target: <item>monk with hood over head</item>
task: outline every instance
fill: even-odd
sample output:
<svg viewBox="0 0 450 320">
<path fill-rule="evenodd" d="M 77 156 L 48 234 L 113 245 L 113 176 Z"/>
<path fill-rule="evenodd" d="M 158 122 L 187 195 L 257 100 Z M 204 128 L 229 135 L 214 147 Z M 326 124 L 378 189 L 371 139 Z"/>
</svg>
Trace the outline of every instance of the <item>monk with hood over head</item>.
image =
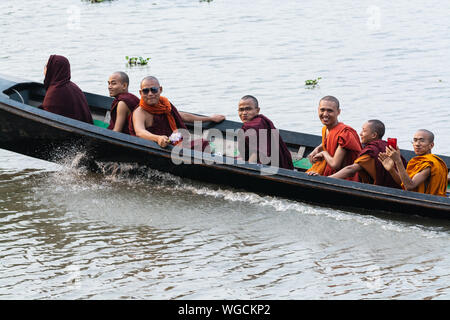
<svg viewBox="0 0 450 320">
<path fill-rule="evenodd" d="M 51 55 L 44 70 L 45 77 L 44 86 L 46 90 L 46 94 L 43 103 L 40 108 L 50 112 L 91 124 L 93 124 L 93 120 L 88 105 L 87 100 L 84 94 L 78 86 L 70 80 L 71 78 L 70 63 L 66 57 L 58 55 Z"/>
</svg>

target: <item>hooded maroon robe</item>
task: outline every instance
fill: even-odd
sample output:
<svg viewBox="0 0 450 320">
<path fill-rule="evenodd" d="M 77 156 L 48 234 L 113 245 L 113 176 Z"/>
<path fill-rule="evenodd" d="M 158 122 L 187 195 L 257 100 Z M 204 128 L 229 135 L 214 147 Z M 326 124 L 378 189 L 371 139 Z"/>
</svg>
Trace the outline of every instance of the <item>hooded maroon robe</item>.
<svg viewBox="0 0 450 320">
<path fill-rule="evenodd" d="M 45 76 L 44 85 L 46 90 L 46 94 L 41 108 L 47 111 L 74 119 L 93 124 L 92 116 L 85 95 L 77 85 L 70 81 L 71 75 L 69 61 L 65 57 L 57 55 L 51 55 L 47 63 L 47 71 Z"/>
<path fill-rule="evenodd" d="M 260 160 L 259 155 L 261 151 L 269 157 L 271 156 L 271 131 L 276 129 L 271 120 L 260 113 L 251 120 L 243 124 L 242 129 L 245 132 L 250 129 L 254 129 L 257 133 L 257 146 L 249 146 L 249 138 L 247 135 L 245 138 L 245 146 L 240 145 L 239 150 L 244 160 L 248 161 L 250 154 L 257 151 L 258 157 L 258 164 Z M 286 145 L 279 135 L 279 167 L 287 169 L 294 169 L 291 155 Z M 267 129 L 267 145 L 265 150 L 260 144 L 259 139 L 259 129 Z"/>
<path fill-rule="evenodd" d="M 153 121 L 152 126 L 146 128 L 146 130 L 156 135 L 164 135 L 170 137 L 173 132 L 172 128 L 170 126 L 167 116 L 164 114 L 153 114 Z M 187 128 L 178 111 L 175 106 L 171 102 L 171 113 L 175 120 L 178 129 L 187 129 Z M 191 149 L 199 149 L 200 142 L 202 151 L 205 151 L 205 148 L 209 146 L 209 142 L 202 139 L 199 139 L 191 141 Z M 129 124 L 129 131 L 130 135 L 136 136 L 132 118 L 134 113 L 131 113 L 128 120 Z"/>
<path fill-rule="evenodd" d="M 391 187 L 396 188 L 401 188 L 401 186 L 396 183 L 389 172 L 385 169 L 381 162 L 378 159 L 378 154 L 381 152 L 385 152 L 387 144 L 385 140 L 378 139 L 367 144 L 366 143 L 358 156 L 358 158 L 364 155 L 368 155 L 375 160 L 376 181 L 376 185 Z M 401 155 L 401 160 L 406 168 L 407 163 L 405 159 Z"/>
<path fill-rule="evenodd" d="M 118 95 L 117 95 L 111 104 L 110 115 L 111 116 L 110 123 L 107 129 L 113 130 L 114 128 L 117 116 L 117 107 L 120 101 L 121 101 L 125 102 L 131 113 L 138 107 L 140 99 L 134 95 L 130 93 L 122 93 Z M 129 127 L 129 123 L 130 117 L 127 117 L 121 132 L 128 134 L 130 134 Z"/>
</svg>

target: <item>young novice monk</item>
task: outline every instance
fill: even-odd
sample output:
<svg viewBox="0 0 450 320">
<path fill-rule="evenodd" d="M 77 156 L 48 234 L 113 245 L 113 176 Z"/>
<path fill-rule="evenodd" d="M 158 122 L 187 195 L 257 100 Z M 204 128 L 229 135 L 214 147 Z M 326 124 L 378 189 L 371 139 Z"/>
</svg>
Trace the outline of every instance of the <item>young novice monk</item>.
<svg viewBox="0 0 450 320">
<path fill-rule="evenodd" d="M 434 143 L 434 134 L 428 130 L 422 129 L 416 132 L 413 139 L 413 143 L 414 151 L 417 156 L 411 159 L 408 163 L 406 170 L 400 158 L 400 151 L 389 146 L 386 149 L 386 153 L 379 153 L 379 159 L 394 178 L 400 183 L 404 189 L 417 192 L 442 196 L 446 196 L 448 170 L 444 161 L 437 156 L 431 153 Z"/>
<path fill-rule="evenodd" d="M 385 132 L 385 125 L 379 120 L 374 119 L 368 121 L 363 125 L 360 133 L 361 143 L 363 144 L 363 148 L 358 157 L 352 165 L 347 166 L 329 177 L 344 179 L 353 176 L 358 173 L 360 182 L 396 188 L 401 188 L 400 184 L 398 184 L 386 170 L 378 159 L 378 154 L 385 151 L 387 146 L 387 142 L 381 139 Z M 401 156 L 404 165 L 407 164 L 406 160 Z"/>
<path fill-rule="evenodd" d="M 313 150 L 307 157 L 313 165 L 307 172 L 310 175 L 318 175 L 329 176 L 335 173 L 343 167 L 353 164 L 362 149 L 358 135 L 354 129 L 337 120 L 340 113 L 339 100 L 332 96 L 325 96 L 320 100 L 318 110 L 319 118 L 324 126 L 322 129 L 322 143 Z M 357 174 L 346 178 L 347 180 L 358 181 Z"/>
<path fill-rule="evenodd" d="M 261 157 L 268 158 L 272 158 L 271 151 L 271 139 L 273 132 L 271 131 L 276 129 L 271 120 L 259 113 L 260 110 L 258 101 L 254 96 L 246 95 L 240 99 L 238 107 L 238 115 L 243 123 L 242 128 L 245 134 L 245 140 L 239 142 L 239 149 L 241 157 L 246 161 L 256 163 L 261 163 Z M 276 167 L 288 169 L 293 169 L 293 164 L 291 155 L 286 145 L 278 133 L 279 138 L 278 143 L 278 163 Z M 263 132 L 262 130 L 266 130 L 264 144 L 260 139 Z M 270 163 L 271 165 L 275 165 L 274 163 Z"/>
<path fill-rule="evenodd" d="M 114 99 L 111 105 L 110 113 L 111 115 L 110 122 L 108 129 L 129 134 L 129 121 L 128 123 L 129 116 L 136 108 L 139 104 L 139 98 L 128 92 L 129 82 L 129 78 L 126 73 L 120 71 L 112 73 L 108 80 L 108 88 L 110 96 L 115 98 Z"/>
</svg>

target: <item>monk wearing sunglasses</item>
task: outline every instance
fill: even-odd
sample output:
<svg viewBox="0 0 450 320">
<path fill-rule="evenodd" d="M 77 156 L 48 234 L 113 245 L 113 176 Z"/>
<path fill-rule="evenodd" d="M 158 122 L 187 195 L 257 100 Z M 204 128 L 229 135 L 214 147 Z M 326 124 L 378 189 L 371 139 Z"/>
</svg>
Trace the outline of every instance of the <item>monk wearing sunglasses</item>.
<svg viewBox="0 0 450 320">
<path fill-rule="evenodd" d="M 130 134 L 155 142 L 161 147 L 165 147 L 170 144 L 169 137 L 180 128 L 187 129 L 185 122 L 204 121 L 212 121 L 217 123 L 225 120 L 225 116 L 221 115 L 213 115 L 209 117 L 195 115 L 178 111 L 174 105 L 170 102 L 168 98 L 161 96 L 163 88 L 156 77 L 152 76 L 147 76 L 141 82 L 139 91 L 141 98 L 138 106 L 131 115 L 130 128 Z"/>
</svg>

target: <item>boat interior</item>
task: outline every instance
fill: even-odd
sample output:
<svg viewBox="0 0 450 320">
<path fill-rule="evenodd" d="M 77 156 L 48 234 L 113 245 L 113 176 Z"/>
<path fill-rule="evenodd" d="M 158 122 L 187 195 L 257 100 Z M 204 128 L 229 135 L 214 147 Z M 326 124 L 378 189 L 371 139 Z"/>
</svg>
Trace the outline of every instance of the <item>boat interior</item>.
<svg viewBox="0 0 450 320">
<path fill-rule="evenodd" d="M 237 130 L 241 127 L 241 123 L 233 121 L 226 120 L 219 124 L 208 122 L 202 124 L 202 136 L 195 136 L 194 127 L 193 123 L 186 123 L 187 126 L 194 138 L 202 138 L 209 141 L 213 149 L 212 151 L 227 156 L 235 157 L 238 153 L 237 142 Z M 288 147 L 291 153 L 295 170 L 301 171 L 305 171 L 311 167 L 311 163 L 306 156 L 322 141 L 320 136 L 284 130 L 279 130 L 280 134 Z M 14 100 L 29 105 L 37 107 L 41 105 L 45 96 L 45 89 L 43 84 L 34 82 L 17 83 L 2 92 Z M 109 111 L 113 98 L 91 93 L 84 92 L 86 96 L 94 121 L 94 125 L 105 128 L 109 125 Z M 402 149 L 402 155 L 408 160 L 416 155 L 412 151 Z M 450 169 L 450 157 L 439 155 L 447 165 Z M 221 134 L 222 139 L 217 139 L 217 129 Z M 450 189 L 450 183 L 448 188 Z"/>
</svg>

